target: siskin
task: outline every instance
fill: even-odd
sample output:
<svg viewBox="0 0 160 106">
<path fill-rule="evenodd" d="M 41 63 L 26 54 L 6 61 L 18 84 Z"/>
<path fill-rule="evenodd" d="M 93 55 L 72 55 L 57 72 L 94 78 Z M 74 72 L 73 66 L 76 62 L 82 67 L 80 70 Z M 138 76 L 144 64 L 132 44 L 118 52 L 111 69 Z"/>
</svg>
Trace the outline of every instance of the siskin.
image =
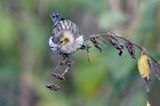
<svg viewBox="0 0 160 106">
<path fill-rule="evenodd" d="M 149 57 L 146 55 L 141 55 L 139 59 L 138 60 L 138 69 L 140 74 L 142 78 L 148 82 L 149 80 L 150 82 L 150 70 Z"/>
</svg>

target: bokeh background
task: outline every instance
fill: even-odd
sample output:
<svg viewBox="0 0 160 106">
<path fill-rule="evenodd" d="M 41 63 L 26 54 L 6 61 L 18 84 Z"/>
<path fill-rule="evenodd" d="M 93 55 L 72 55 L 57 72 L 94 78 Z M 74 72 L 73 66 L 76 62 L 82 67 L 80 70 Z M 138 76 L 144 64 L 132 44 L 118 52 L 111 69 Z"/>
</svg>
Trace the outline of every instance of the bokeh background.
<svg viewBox="0 0 160 106">
<path fill-rule="evenodd" d="M 87 60 L 87 56 L 86 51 L 79 51 L 73 55 L 73 59 L 77 62 L 73 66 L 71 71 L 66 74 L 66 82 L 55 80 L 57 79 L 52 78 L 50 74 L 60 59 L 61 57 L 51 52 L 48 46 L 48 40 L 51 35 L 53 23 L 49 15 L 54 11 L 57 11 L 64 17 L 73 21 L 79 26 L 81 34 L 85 35 L 86 37 L 93 34 L 104 33 L 108 31 L 112 31 L 119 34 L 123 37 L 127 38 L 140 45 L 147 48 L 152 56 L 160 60 L 160 0 L 0 0 L 0 106 L 146 106 L 146 102 L 145 83 L 141 78 L 137 70 L 137 61 L 130 58 L 127 52 L 126 52 L 120 57 L 117 50 L 110 45 L 105 48 L 102 55 L 97 49 L 93 48 L 91 49 L 90 54 L 91 64 Z M 150 95 L 150 98 L 152 106 L 160 106 L 160 82 L 156 79 L 154 73 L 152 76 L 152 91 Z M 58 83 L 62 88 L 57 92 L 51 91 L 44 86 L 51 83 Z M 55 72 L 62 73 L 63 69 L 60 69 Z"/>
</svg>

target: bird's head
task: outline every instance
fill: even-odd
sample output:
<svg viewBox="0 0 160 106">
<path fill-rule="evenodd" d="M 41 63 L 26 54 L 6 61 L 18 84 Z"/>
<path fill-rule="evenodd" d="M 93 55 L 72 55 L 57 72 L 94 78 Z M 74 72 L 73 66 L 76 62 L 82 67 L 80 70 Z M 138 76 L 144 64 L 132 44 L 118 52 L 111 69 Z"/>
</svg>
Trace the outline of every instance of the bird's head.
<svg viewBox="0 0 160 106">
<path fill-rule="evenodd" d="M 72 33 L 67 31 L 65 31 L 60 34 L 59 42 L 58 42 L 60 46 L 65 46 L 70 45 L 74 43 L 74 37 Z"/>
</svg>

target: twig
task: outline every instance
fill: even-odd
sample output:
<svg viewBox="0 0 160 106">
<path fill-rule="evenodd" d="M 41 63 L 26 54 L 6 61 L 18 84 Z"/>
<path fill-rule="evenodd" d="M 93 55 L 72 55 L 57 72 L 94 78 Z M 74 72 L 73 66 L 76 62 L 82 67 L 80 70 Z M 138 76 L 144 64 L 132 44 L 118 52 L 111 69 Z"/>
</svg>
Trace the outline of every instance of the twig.
<svg viewBox="0 0 160 106">
<path fill-rule="evenodd" d="M 102 34 L 94 35 L 90 36 L 89 40 L 91 37 L 98 37 L 102 39 L 101 37 L 102 37 L 106 40 L 108 41 L 109 40 L 103 37 L 105 36 L 113 36 L 120 39 L 125 41 L 130 42 L 136 47 L 142 51 L 142 50 L 145 48 L 138 45 L 135 43 L 134 43 L 127 39 L 116 34 L 112 32 L 108 32 L 107 34 Z M 147 51 L 146 54 L 150 57 L 152 61 L 154 61 L 155 64 L 160 66 L 160 65 L 157 60 L 152 57 Z M 87 39 L 84 41 L 87 41 L 88 37 Z M 104 40 L 103 39 L 103 41 L 104 41 Z M 106 41 L 106 43 L 107 43 L 107 42 Z"/>
</svg>

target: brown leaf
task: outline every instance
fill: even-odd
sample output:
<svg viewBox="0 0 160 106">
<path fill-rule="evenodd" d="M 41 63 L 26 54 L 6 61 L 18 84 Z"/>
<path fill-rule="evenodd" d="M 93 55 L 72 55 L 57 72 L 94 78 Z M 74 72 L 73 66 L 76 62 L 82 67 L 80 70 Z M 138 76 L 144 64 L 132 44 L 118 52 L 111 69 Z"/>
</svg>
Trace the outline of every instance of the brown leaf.
<svg viewBox="0 0 160 106">
<path fill-rule="evenodd" d="M 128 41 L 126 41 L 125 43 L 126 49 L 127 47 L 128 52 L 132 58 L 136 59 L 135 48 L 133 44 L 134 43 L 132 43 Z"/>
<path fill-rule="evenodd" d="M 59 85 L 55 84 L 49 84 L 51 85 L 47 85 L 46 87 L 51 90 L 58 91 L 60 87 Z"/>
<path fill-rule="evenodd" d="M 65 59 L 66 60 L 62 60 L 59 64 L 59 65 L 64 66 L 69 66 L 75 63 L 74 62 L 74 61 L 69 60 Z"/>
<path fill-rule="evenodd" d="M 120 43 L 118 39 L 114 36 L 112 36 L 112 33 L 108 33 L 108 34 L 107 38 L 110 43 L 118 50 L 119 50 L 119 55 L 121 56 L 123 52 L 123 48 L 124 48 L 122 43 Z"/>
<path fill-rule="evenodd" d="M 95 48 L 99 49 L 102 54 L 102 46 L 101 48 L 100 44 L 96 39 L 96 37 L 92 36 L 94 37 L 90 37 L 90 40 L 93 44 Z"/>
<path fill-rule="evenodd" d="M 57 73 L 52 73 L 52 76 L 59 80 L 65 80 L 64 76 L 61 75 Z"/>
</svg>

